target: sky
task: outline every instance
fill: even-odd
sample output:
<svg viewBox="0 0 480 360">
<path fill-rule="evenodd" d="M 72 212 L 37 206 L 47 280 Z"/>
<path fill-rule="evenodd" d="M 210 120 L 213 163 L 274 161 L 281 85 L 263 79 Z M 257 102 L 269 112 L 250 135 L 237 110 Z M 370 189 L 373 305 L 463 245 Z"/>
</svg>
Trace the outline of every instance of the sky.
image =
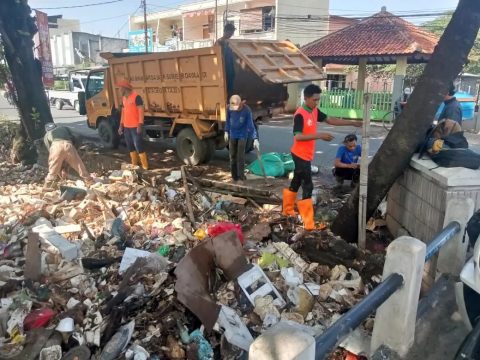
<svg viewBox="0 0 480 360">
<path fill-rule="evenodd" d="M 80 19 L 82 31 L 108 36 L 121 37 L 126 37 L 128 32 L 128 15 L 140 14 L 140 0 L 123 0 L 116 3 L 69 9 L 49 9 L 41 10 L 50 15 L 57 15 L 62 14 L 65 19 Z M 340 15 L 353 17 L 368 16 L 380 10 L 382 6 L 386 6 L 388 11 L 398 14 L 426 13 L 430 14 L 454 9 L 459 0 L 364 0 L 330 0 L 330 13 L 334 15 Z M 112 0 L 28 0 L 31 8 L 54 8 L 107 2 Z M 193 2 L 198 0 L 147 0 L 147 10 L 151 12 L 175 8 L 184 3 Z M 419 24 L 432 19 L 432 17 L 410 17 L 406 20 Z M 315 15 L 314 10 L 311 15 Z"/>
</svg>

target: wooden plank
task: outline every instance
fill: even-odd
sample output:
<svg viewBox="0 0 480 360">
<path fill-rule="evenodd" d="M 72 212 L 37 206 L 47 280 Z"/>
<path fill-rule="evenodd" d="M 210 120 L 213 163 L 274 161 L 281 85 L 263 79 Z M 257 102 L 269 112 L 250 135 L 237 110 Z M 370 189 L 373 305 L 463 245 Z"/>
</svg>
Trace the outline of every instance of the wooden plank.
<svg viewBox="0 0 480 360">
<path fill-rule="evenodd" d="M 40 242 L 38 233 L 32 232 L 28 234 L 28 239 L 25 264 L 25 269 L 24 273 L 26 278 L 30 280 L 35 282 L 39 280 L 41 276 L 41 261 Z"/>
<path fill-rule="evenodd" d="M 261 197 L 271 197 L 275 195 L 271 191 L 258 189 L 244 185 L 226 183 L 219 181 L 208 179 L 200 179 L 200 178 L 196 180 L 203 186 L 206 187 L 221 189 L 244 194 L 248 195 L 249 194 L 253 195 L 257 195 Z"/>
<path fill-rule="evenodd" d="M 181 173 L 185 192 L 188 215 L 190 221 L 193 227 L 195 227 L 195 219 L 194 215 L 191 201 L 190 196 L 188 184 L 186 177 L 185 170 L 185 165 L 181 166 Z"/>
</svg>

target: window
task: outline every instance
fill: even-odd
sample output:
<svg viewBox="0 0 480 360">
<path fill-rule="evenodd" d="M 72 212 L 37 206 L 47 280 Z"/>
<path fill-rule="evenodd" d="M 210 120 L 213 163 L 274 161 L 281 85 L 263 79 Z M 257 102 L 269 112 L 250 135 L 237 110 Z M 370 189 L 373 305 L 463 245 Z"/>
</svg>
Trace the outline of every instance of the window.
<svg viewBox="0 0 480 360">
<path fill-rule="evenodd" d="M 262 9 L 262 27 L 264 31 L 269 31 L 274 29 L 275 27 L 275 8 L 273 7 L 265 7 L 263 8 Z"/>
<path fill-rule="evenodd" d="M 346 87 L 346 75 L 328 74 L 327 75 L 327 83 L 326 85 L 328 89 L 345 89 Z"/>
<path fill-rule="evenodd" d="M 79 89 L 82 90 L 83 88 L 79 80 L 77 79 L 72 79 L 72 83 L 74 91 L 75 89 Z"/>
<path fill-rule="evenodd" d="M 95 71 L 97 72 L 92 72 L 89 76 L 87 81 L 86 98 L 88 99 L 96 95 L 103 90 L 104 87 L 104 83 L 105 71 Z"/>
<path fill-rule="evenodd" d="M 271 6 L 266 6 L 268 7 L 264 7 L 242 10 L 240 16 L 240 33 L 244 34 L 260 32 L 273 30 L 275 27 L 275 7 Z"/>
</svg>

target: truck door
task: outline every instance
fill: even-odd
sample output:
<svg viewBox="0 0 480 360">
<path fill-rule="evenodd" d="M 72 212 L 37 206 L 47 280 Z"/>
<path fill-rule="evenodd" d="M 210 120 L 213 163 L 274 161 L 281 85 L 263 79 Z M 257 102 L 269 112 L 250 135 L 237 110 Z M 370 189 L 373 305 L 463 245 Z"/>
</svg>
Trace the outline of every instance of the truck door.
<svg viewBox="0 0 480 360">
<path fill-rule="evenodd" d="M 88 75 L 85 92 L 85 102 L 88 121 L 90 126 L 95 127 L 98 117 L 108 117 L 111 113 L 111 106 L 105 86 L 105 75 L 106 69 L 101 69 L 99 70 L 91 71 Z"/>
</svg>

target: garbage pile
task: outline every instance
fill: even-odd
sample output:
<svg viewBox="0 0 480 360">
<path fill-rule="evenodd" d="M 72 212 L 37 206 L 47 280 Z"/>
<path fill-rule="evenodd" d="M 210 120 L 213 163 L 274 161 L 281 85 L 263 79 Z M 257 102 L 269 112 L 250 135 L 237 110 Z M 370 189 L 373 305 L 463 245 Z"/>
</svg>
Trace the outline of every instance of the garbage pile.
<svg viewBox="0 0 480 360">
<path fill-rule="evenodd" d="M 362 273 L 369 265 L 364 253 L 336 238 L 327 231 L 305 235 L 296 220 L 281 217 L 278 206 L 209 191 L 194 181 L 188 181 L 184 170 L 172 172 L 169 176 L 148 178 L 133 168 L 126 167 L 96 179 L 96 183 L 87 189 L 81 181 L 65 181 L 56 189 L 43 189 L 44 170 L 35 166 L 30 168 L 14 167 L 2 162 L 0 196 L 0 358 L 25 359 L 115 359 L 121 357 L 127 359 L 236 359 L 244 356 L 253 340 L 266 329 L 281 322 L 288 322 L 317 335 L 356 303 L 380 281 L 381 268 Z M 310 262 L 302 253 L 301 247 L 307 242 L 336 257 L 342 250 L 351 266 Z M 368 319 L 361 330 L 367 333 L 372 330 L 372 319 Z"/>
</svg>

